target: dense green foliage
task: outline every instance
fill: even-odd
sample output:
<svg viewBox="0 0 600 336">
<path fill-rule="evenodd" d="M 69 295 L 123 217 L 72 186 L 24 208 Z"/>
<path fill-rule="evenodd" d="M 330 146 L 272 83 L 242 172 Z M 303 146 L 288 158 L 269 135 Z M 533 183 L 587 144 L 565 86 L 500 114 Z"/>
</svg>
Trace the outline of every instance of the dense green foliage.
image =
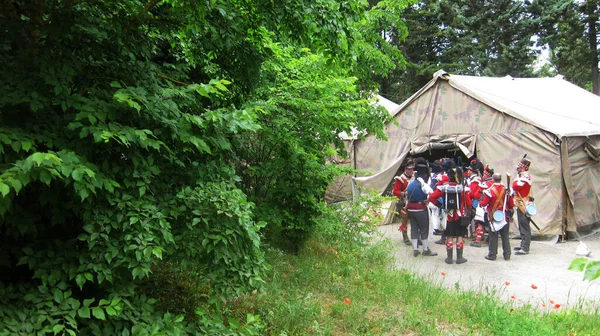
<svg viewBox="0 0 600 336">
<path fill-rule="evenodd" d="M 391 118 L 385 109 L 378 109 L 374 114 L 368 103 L 369 93 L 356 90 L 355 78 L 344 72 L 326 70 L 325 59 L 306 50 L 296 51 L 292 48 L 279 49 L 275 46 L 270 46 L 275 55 L 265 63 L 260 88 L 254 92 L 250 109 L 257 111 L 259 123 L 264 126 L 256 132 L 239 138 L 240 157 L 238 170 L 241 174 L 243 187 L 257 206 L 255 214 L 270 223 L 266 230 L 273 234 L 267 236 L 282 238 L 275 244 L 295 252 L 322 212 L 322 197 L 328 184 L 336 175 L 338 167 L 325 164 L 327 156 L 332 154 L 328 144 L 336 143 L 343 148 L 337 133 L 330 130 L 351 128 L 379 130 L 383 129 L 383 121 Z"/>
<path fill-rule="evenodd" d="M 585 258 L 578 258 L 574 259 L 568 269 L 574 271 L 583 272 L 584 276 L 583 277 L 584 280 L 594 280 L 600 278 L 600 261 L 596 261 Z"/>
<path fill-rule="evenodd" d="M 579 1 L 575 0 L 539 0 L 532 2 L 531 11 L 536 22 L 537 33 L 539 37 L 538 45 L 549 47 L 550 61 L 556 71 L 566 77 L 566 79 L 599 95 L 600 89 L 598 67 L 598 28 L 600 24 L 600 2 L 596 0 Z"/>
<path fill-rule="evenodd" d="M 267 266 L 263 257 L 261 229 L 266 226 L 267 239 L 298 247 L 322 208 L 324 189 L 336 173 L 324 163 L 336 131 L 349 131 L 352 126 L 378 134 L 387 116 L 372 105 L 372 92 L 358 88 L 356 82 L 370 88 L 371 79 L 354 77 L 348 70 L 367 59 L 378 60 L 378 74 L 400 63 L 395 49 L 363 29 L 376 15 L 369 15 L 364 1 L 190 1 L 4 1 L 0 6 L 0 64 L 4 65 L 0 83 L 0 168 L 0 334 L 154 334 L 252 332 L 259 321 L 250 315 L 243 325 L 210 311 L 220 303 L 261 287 Z M 165 305 L 154 306 L 158 286 L 170 283 L 151 278 L 162 266 L 168 274 L 193 274 L 193 285 L 204 290 L 197 296 L 208 309 L 177 316 L 165 312 Z"/>
<path fill-rule="evenodd" d="M 441 69 L 454 74 L 470 75 L 527 77 L 563 75 L 568 80 L 597 94 L 600 89 L 598 63 L 598 27 L 600 23 L 600 2 L 596 0 L 577 1 L 573 0 L 543 0 L 529 1 L 513 0 L 491 1 L 467 1 L 423 0 L 409 7 L 403 14 L 409 34 L 404 40 L 404 29 L 396 32 L 393 28 L 385 32 L 391 36 L 390 43 L 403 50 L 406 60 L 406 69 L 398 68 L 391 71 L 386 78 L 378 79 L 383 95 L 399 103 L 428 82 L 436 71 Z M 541 61 L 548 63 L 538 67 L 536 58 L 544 48 L 550 57 Z"/>
<path fill-rule="evenodd" d="M 406 40 L 399 38 L 392 41 L 404 51 L 407 62 L 406 69 L 396 69 L 391 72 L 388 79 L 380 79 L 382 95 L 399 102 L 410 96 L 429 81 L 434 73 L 441 69 L 453 74 L 485 76 L 504 76 L 523 77 L 534 76 L 532 66 L 537 52 L 534 48 L 535 23 L 529 12 L 528 2 L 517 0 L 487 1 L 426 0 L 418 2 L 406 10 L 404 14 L 408 31 Z"/>
</svg>

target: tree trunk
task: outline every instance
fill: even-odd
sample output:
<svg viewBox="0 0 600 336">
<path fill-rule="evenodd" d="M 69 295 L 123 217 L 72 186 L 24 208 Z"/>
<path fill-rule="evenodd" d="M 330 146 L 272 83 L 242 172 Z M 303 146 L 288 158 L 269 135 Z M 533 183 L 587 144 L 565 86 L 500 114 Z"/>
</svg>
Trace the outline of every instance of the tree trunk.
<svg viewBox="0 0 600 336">
<path fill-rule="evenodd" d="M 590 59 L 592 67 L 592 92 L 597 95 L 600 95 L 599 70 L 598 66 L 599 58 L 598 60 L 597 39 L 597 32 L 596 25 L 598 20 L 597 7 L 597 0 L 587 0 L 588 27 L 588 33 L 590 52 Z"/>
</svg>

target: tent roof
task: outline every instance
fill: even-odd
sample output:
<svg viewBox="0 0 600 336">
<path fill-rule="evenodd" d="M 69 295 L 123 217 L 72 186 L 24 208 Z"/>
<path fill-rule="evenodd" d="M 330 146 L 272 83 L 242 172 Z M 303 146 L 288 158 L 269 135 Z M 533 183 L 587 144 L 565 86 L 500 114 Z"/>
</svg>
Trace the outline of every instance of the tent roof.
<svg viewBox="0 0 600 336">
<path fill-rule="evenodd" d="M 383 106 L 391 115 L 395 115 L 400 109 L 400 105 L 385 98 L 379 95 L 377 95 L 377 100 L 378 98 L 377 104 Z"/>
<path fill-rule="evenodd" d="M 549 78 L 513 78 L 509 76 L 503 77 L 483 77 L 456 75 L 451 75 L 441 70 L 434 74 L 434 78 L 430 82 L 401 105 L 400 110 L 416 99 L 439 80 L 446 80 L 453 87 L 499 111 L 552 133 L 561 138 L 565 136 L 584 136 L 596 134 L 600 134 L 600 97 L 593 94 L 565 80 L 560 76 Z"/>
</svg>

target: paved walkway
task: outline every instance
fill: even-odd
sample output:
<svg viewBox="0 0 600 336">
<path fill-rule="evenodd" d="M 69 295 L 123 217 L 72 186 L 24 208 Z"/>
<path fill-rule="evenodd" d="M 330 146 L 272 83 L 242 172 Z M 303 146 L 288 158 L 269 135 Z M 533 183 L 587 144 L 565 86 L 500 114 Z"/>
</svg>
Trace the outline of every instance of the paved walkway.
<svg viewBox="0 0 600 336">
<path fill-rule="evenodd" d="M 531 245 L 530 254 L 525 256 L 513 255 L 509 262 L 502 259 L 501 241 L 498 254 L 499 258 L 495 261 L 489 261 L 484 258 L 488 251 L 487 244 L 482 244 L 481 249 L 467 246 L 472 240 L 467 240 L 464 255 L 468 262 L 460 265 L 455 264 L 449 265 L 444 262 L 446 256 L 445 245 L 432 244 L 434 240 L 438 240 L 440 236 L 434 236 L 430 243 L 431 249 L 440 255 L 434 257 L 414 256 L 412 247 L 406 246 L 401 242 L 401 235 L 397 230 L 398 224 L 380 226 L 381 238 L 390 238 L 397 247 L 396 257 L 398 267 L 405 268 L 423 276 L 433 282 L 452 288 L 471 289 L 480 293 L 495 291 L 498 297 L 517 306 L 527 304 L 543 309 L 554 310 L 555 305 L 559 304 L 561 309 L 568 307 L 577 307 L 587 310 L 596 310 L 600 308 L 600 279 L 593 281 L 583 281 L 583 273 L 567 270 L 572 260 L 579 257 L 574 253 L 580 241 L 572 240 L 555 244 L 556 238 L 552 241 L 544 241 L 534 238 Z M 600 256 L 600 233 L 582 238 L 591 252 L 590 259 L 598 260 Z M 519 239 L 511 239 L 511 246 L 519 246 Z"/>
</svg>

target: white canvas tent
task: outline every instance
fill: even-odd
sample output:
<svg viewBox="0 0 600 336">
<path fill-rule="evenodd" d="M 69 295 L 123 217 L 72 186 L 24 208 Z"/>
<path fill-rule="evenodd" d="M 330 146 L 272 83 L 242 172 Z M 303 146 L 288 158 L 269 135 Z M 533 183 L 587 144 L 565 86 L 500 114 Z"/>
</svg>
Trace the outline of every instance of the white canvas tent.
<svg viewBox="0 0 600 336">
<path fill-rule="evenodd" d="M 389 105 L 396 122 L 386 125 L 387 141 L 377 140 L 372 135 L 363 140 L 350 140 L 351 164 L 360 170 L 371 171 L 371 175 L 353 178 L 356 186 L 368 189 L 373 188 L 383 192 L 389 184 L 406 155 L 416 156 L 434 148 L 456 147 L 468 157 L 475 155 L 483 162 L 501 173 L 510 172 L 514 178 L 517 163 L 526 153 L 532 162 L 530 170 L 533 180 L 533 192 L 538 210 L 534 220 L 545 233 L 562 234 L 565 230 L 576 231 L 600 222 L 600 112 L 600 98 L 568 82 L 559 76 L 552 78 L 498 78 L 451 75 L 439 70 L 430 82 L 399 106 Z"/>
<path fill-rule="evenodd" d="M 342 176 L 334 181 L 328 188 L 325 197 L 328 202 L 347 201 L 353 199 L 354 192 L 352 178 L 351 176 Z M 338 134 L 339 137 L 344 140 L 345 149 L 347 154 L 347 158 L 342 158 L 341 156 L 337 156 L 329 158 L 330 162 L 334 164 L 349 166 L 354 167 L 361 166 L 363 162 L 357 162 L 354 153 L 354 144 L 358 139 L 359 130 L 353 130 L 352 134 L 348 135 L 345 131 Z M 393 116 L 400 110 L 400 105 L 393 102 L 383 97 L 378 95 L 376 104 L 377 104 L 383 107 Z"/>
</svg>

